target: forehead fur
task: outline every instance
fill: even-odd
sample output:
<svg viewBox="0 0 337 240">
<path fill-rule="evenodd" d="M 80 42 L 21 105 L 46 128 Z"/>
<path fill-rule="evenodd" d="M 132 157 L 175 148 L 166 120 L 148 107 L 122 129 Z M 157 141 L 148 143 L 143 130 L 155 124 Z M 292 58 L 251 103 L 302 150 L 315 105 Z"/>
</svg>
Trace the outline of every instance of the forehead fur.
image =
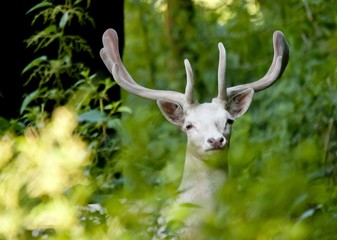
<svg viewBox="0 0 337 240">
<path fill-rule="evenodd" d="M 186 112 L 186 119 L 187 121 L 192 119 L 201 121 L 204 119 L 213 119 L 212 121 L 214 121 L 214 119 L 222 119 L 229 117 L 230 117 L 230 115 L 226 110 L 224 106 L 225 105 L 214 103 L 203 103 L 198 105 L 194 105 L 188 108 Z"/>
</svg>

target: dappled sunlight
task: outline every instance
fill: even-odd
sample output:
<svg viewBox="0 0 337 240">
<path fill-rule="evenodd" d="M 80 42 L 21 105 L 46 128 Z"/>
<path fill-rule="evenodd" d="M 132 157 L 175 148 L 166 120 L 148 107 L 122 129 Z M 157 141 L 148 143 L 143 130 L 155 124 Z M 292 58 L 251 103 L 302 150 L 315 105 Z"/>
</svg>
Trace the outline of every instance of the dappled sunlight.
<svg viewBox="0 0 337 240">
<path fill-rule="evenodd" d="M 230 20 L 236 16 L 236 12 L 232 10 L 231 5 L 235 3 L 235 0 L 228 0 L 224 1 L 220 0 L 195 0 L 195 3 L 206 7 L 211 9 L 219 14 L 219 16 L 218 23 L 223 24 L 225 24 Z M 252 16 L 252 21 L 256 23 L 257 24 L 262 24 L 262 15 L 259 2 L 255 0 L 248 0 L 246 3 L 247 12 Z"/>
</svg>

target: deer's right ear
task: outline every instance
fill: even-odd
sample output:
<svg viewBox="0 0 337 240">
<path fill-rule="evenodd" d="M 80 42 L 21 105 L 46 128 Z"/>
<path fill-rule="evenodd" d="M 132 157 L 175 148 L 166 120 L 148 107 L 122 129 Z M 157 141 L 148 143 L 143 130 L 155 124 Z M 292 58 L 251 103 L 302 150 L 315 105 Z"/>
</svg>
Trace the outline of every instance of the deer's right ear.
<svg viewBox="0 0 337 240">
<path fill-rule="evenodd" d="M 156 101 L 162 113 L 167 120 L 173 124 L 179 127 L 182 127 L 184 123 L 184 111 L 182 106 L 178 103 L 172 101 L 160 99 Z"/>
</svg>

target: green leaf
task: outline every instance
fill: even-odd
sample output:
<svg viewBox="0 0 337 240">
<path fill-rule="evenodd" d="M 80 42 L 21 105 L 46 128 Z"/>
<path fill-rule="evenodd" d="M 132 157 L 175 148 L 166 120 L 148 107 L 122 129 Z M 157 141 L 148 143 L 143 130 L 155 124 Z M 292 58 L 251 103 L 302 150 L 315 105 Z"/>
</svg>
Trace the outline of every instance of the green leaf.
<svg viewBox="0 0 337 240">
<path fill-rule="evenodd" d="M 40 89 L 38 89 L 34 91 L 25 97 L 21 106 L 20 110 L 20 114 L 22 114 L 26 109 L 29 104 L 34 100 L 39 97 L 40 93 Z"/>
<path fill-rule="evenodd" d="M 121 128 L 122 124 L 120 119 L 110 119 L 107 124 L 107 127 L 111 129 L 115 129 L 117 130 Z"/>
<path fill-rule="evenodd" d="M 6 119 L 2 117 L 0 117 L 0 133 L 3 133 L 9 129 L 10 125 L 9 121 Z"/>
<path fill-rule="evenodd" d="M 35 6 L 29 9 L 26 13 L 27 14 L 35 10 L 40 8 L 49 7 L 53 6 L 52 2 L 46 1 L 44 1 L 40 3 L 35 5 Z"/>
<path fill-rule="evenodd" d="M 132 112 L 131 108 L 130 108 L 126 106 L 120 106 L 119 108 L 118 106 L 117 112 L 126 113 L 132 114 Z"/>
<path fill-rule="evenodd" d="M 69 19 L 69 11 L 66 11 L 63 15 L 60 21 L 59 26 L 62 30 L 66 25 Z"/>
<path fill-rule="evenodd" d="M 44 29 L 43 30 L 44 35 L 46 35 L 46 36 L 53 33 L 57 33 L 58 31 L 57 26 L 55 25 L 50 25 L 48 26 Z"/>
<path fill-rule="evenodd" d="M 105 113 L 98 110 L 92 110 L 85 112 L 79 115 L 78 118 L 80 122 L 87 121 L 85 122 L 97 123 L 101 123 L 106 121 L 107 119 L 107 115 Z"/>
<path fill-rule="evenodd" d="M 41 64 L 42 62 L 47 61 L 48 57 L 47 59 L 47 56 L 43 55 L 45 56 L 41 56 L 35 59 L 31 62 L 23 69 L 22 74 L 23 74 L 33 68 Z"/>
</svg>

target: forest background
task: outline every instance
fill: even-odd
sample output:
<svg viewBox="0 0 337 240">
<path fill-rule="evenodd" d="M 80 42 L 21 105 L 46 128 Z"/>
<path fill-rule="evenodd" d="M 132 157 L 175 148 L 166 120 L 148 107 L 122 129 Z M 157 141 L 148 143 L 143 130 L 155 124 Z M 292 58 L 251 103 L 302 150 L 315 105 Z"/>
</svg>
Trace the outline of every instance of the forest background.
<svg viewBox="0 0 337 240">
<path fill-rule="evenodd" d="M 234 123 L 229 162 L 229 177 L 218 199 L 222 208 L 203 223 L 202 229 L 206 239 L 336 239 L 337 233 L 337 37 L 337 8 L 334 0 L 307 0 L 265 1 L 261 0 L 233 1 L 151 0 L 143 1 L 129 0 L 124 3 L 125 44 L 122 61 L 137 82 L 147 87 L 183 91 L 185 84 L 184 59 L 189 58 L 195 73 L 197 98 L 202 102 L 210 100 L 215 94 L 218 58 L 217 42 L 223 42 L 227 50 L 227 78 L 230 86 L 254 81 L 266 73 L 272 60 L 272 35 L 275 30 L 282 30 L 287 40 L 290 51 L 290 61 L 281 79 L 268 90 L 255 94 L 250 110 Z M 90 16 L 91 1 L 49 1 L 45 0 L 29 7 L 27 13 L 39 31 L 32 30 L 25 43 L 37 56 L 29 60 L 22 70 L 23 97 L 16 117 L 0 117 L 0 239 L 152 239 L 160 226 L 157 220 L 161 208 L 174 196 L 182 173 L 186 139 L 182 133 L 163 118 L 154 102 L 142 99 L 119 90 L 114 81 L 104 73 L 91 69 L 82 59 L 91 58 L 105 70 L 97 52 L 92 51 L 86 39 L 68 29 L 81 28 L 89 32 L 95 27 L 95 19 Z M 167 239 L 173 235 L 178 225 L 172 224 L 172 232 L 167 233 Z M 176 218 L 182 222 L 183 214 L 178 212 Z M 51 49 L 52 55 L 46 54 L 45 49 Z"/>
</svg>

